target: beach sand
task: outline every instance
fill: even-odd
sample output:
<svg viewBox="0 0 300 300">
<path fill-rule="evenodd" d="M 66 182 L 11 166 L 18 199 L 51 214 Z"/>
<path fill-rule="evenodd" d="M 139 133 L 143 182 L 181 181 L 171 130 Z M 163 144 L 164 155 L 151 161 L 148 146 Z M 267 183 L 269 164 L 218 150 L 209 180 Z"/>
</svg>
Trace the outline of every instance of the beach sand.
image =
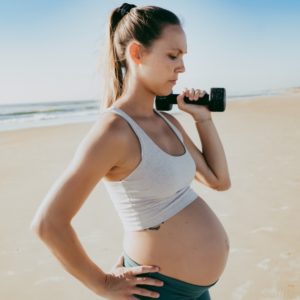
<svg viewBox="0 0 300 300">
<path fill-rule="evenodd" d="M 226 112 L 222 113 L 213 113 L 213 118 L 224 146 L 231 174 L 232 186 L 230 190 L 223 192 L 214 191 L 196 182 L 191 183 L 193 187 L 215 212 L 223 224 L 230 239 L 230 254 L 225 270 L 218 283 L 210 290 L 212 299 L 239 300 L 300 299 L 300 236 L 299 232 L 300 192 L 300 150 L 300 91 L 293 90 L 283 95 L 228 102 Z M 44 300 L 63 299 L 83 300 L 101 299 L 66 272 L 50 251 L 46 247 L 28 228 L 37 208 L 53 183 L 68 165 L 78 145 L 91 127 L 93 123 L 80 123 L 41 128 L 27 129 L 0 133 L 0 187 L 1 191 L 0 214 L 0 299 Z M 108 272 L 122 251 L 122 226 L 103 185 L 100 180 L 73 221 L 73 225 L 88 254 L 103 270 Z M 178 113 L 177 116 L 198 146 L 199 142 L 191 117 Z"/>
</svg>

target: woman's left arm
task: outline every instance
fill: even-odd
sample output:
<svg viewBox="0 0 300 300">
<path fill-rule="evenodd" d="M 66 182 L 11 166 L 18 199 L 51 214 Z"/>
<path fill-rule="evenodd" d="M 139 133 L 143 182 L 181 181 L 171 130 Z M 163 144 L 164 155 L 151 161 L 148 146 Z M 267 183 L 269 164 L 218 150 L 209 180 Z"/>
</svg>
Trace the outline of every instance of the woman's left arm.
<svg viewBox="0 0 300 300">
<path fill-rule="evenodd" d="M 200 156 L 199 153 L 201 151 L 190 150 L 195 153 L 194 158 L 197 160 L 202 159 L 199 157 L 204 157 L 206 163 L 211 171 L 212 171 L 216 178 L 215 181 L 217 182 L 214 185 L 216 190 L 225 190 L 229 189 L 231 185 L 229 172 L 226 158 L 222 143 L 212 119 L 208 119 L 203 121 L 195 122 L 201 143 L 202 147 L 202 152 Z M 198 176 L 200 181 L 204 179 L 200 177 L 202 176 L 201 172 L 198 168 L 196 175 L 196 180 Z M 189 141 L 190 148 L 194 148 Z M 188 139 L 188 137 L 185 138 Z"/>
<path fill-rule="evenodd" d="M 212 119 L 211 114 L 206 107 L 197 105 L 183 103 L 183 98 L 182 97 L 191 95 L 186 91 L 181 94 L 181 98 L 178 97 L 177 101 L 179 108 L 191 114 L 194 120 L 202 146 L 202 153 L 193 142 L 177 119 L 173 116 L 169 114 L 165 114 L 174 124 L 180 131 L 183 137 L 184 142 L 195 162 L 196 166 L 196 172 L 195 179 L 200 182 L 213 189 L 220 191 L 226 190 L 230 188 L 231 184 L 229 172 L 226 158 L 222 143 Z M 190 100 L 197 100 L 201 94 L 201 93 L 191 96 L 190 96 Z"/>
</svg>

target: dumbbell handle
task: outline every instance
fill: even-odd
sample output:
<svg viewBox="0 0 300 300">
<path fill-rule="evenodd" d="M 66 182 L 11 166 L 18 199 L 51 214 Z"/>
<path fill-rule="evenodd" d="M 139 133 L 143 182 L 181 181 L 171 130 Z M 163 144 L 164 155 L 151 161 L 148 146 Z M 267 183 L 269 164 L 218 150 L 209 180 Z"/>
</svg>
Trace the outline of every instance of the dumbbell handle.
<svg viewBox="0 0 300 300">
<path fill-rule="evenodd" d="M 189 97 L 184 97 L 184 102 L 188 104 L 199 104 L 199 103 L 203 105 L 209 105 L 209 95 L 206 93 L 205 95 L 197 100 L 190 100 Z M 167 99 L 169 104 L 177 104 L 177 96 L 179 96 L 179 94 L 170 94 L 172 95 L 164 96 L 166 97 L 162 96 L 159 97 L 161 101 L 162 100 Z"/>
</svg>

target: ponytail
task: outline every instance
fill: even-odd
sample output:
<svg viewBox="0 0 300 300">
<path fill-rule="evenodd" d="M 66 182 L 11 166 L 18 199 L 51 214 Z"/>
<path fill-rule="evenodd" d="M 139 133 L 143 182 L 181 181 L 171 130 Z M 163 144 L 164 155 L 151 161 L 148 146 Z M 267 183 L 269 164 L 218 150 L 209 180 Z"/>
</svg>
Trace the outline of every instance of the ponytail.
<svg viewBox="0 0 300 300">
<path fill-rule="evenodd" d="M 128 71 L 128 67 L 125 55 L 127 46 L 131 40 L 136 40 L 146 48 L 150 48 L 154 41 L 160 37 L 165 26 L 170 24 L 175 25 L 181 25 L 181 22 L 175 14 L 165 9 L 155 6 L 135 7 L 137 6 L 124 3 L 122 6 L 115 9 L 110 14 L 109 18 L 104 57 L 104 76 L 103 80 L 104 86 L 102 105 L 103 108 L 109 108 L 123 93 L 126 88 L 126 76 Z"/>
</svg>

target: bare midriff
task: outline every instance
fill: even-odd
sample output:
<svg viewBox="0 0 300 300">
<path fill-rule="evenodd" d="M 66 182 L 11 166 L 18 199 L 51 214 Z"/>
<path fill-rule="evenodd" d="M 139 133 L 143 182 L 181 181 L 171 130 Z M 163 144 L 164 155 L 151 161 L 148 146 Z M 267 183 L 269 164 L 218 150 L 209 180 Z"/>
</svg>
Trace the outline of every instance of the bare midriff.
<svg viewBox="0 0 300 300">
<path fill-rule="evenodd" d="M 222 225 L 217 217 L 204 200 L 199 197 L 178 213 L 164 222 L 156 230 L 127 231 L 125 232 L 123 248 L 126 254 L 139 264 L 148 265 L 156 265 L 160 267 L 160 273 L 192 284 L 201 285 L 209 285 L 217 281 L 220 277 L 225 267 L 229 251 L 229 244 L 228 237 Z"/>
</svg>

